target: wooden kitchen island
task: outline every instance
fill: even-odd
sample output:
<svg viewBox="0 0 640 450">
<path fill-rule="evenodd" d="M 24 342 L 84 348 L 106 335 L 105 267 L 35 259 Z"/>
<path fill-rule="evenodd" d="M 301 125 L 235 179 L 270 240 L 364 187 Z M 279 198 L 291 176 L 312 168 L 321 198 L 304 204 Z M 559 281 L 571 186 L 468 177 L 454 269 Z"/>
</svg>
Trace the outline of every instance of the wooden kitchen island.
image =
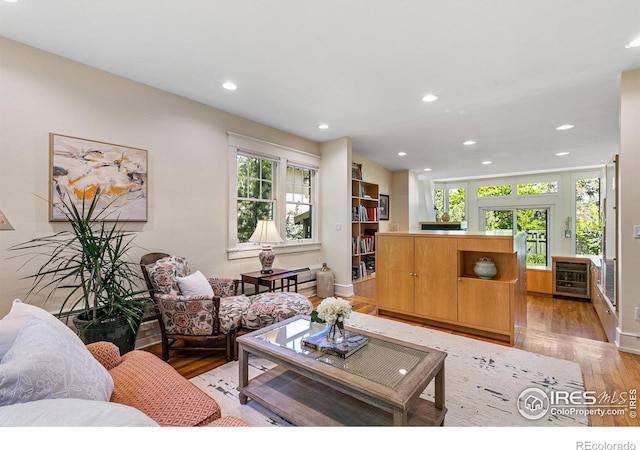
<svg viewBox="0 0 640 450">
<path fill-rule="evenodd" d="M 495 232 L 438 231 L 418 231 L 414 232 L 390 232 L 377 234 L 376 282 L 378 314 L 393 316 L 509 342 L 513 346 L 516 327 L 526 327 L 526 232 L 515 235 Z M 475 263 L 482 258 L 489 258 L 496 264 L 497 274 L 491 279 L 482 279 L 474 273 Z"/>
</svg>

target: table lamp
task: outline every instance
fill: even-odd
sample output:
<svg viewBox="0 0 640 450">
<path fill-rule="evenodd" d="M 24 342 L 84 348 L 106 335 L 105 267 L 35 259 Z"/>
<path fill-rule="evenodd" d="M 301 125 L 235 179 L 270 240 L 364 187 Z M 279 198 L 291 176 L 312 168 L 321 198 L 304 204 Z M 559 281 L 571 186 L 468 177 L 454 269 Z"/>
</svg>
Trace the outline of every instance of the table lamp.
<svg viewBox="0 0 640 450">
<path fill-rule="evenodd" d="M 273 221 L 268 219 L 258 220 L 256 228 L 249 240 L 251 242 L 256 242 L 262 244 L 262 249 L 258 256 L 262 267 L 261 273 L 266 274 L 273 273 L 272 267 L 275 256 L 271 247 L 271 243 L 278 243 L 283 241 Z"/>
</svg>

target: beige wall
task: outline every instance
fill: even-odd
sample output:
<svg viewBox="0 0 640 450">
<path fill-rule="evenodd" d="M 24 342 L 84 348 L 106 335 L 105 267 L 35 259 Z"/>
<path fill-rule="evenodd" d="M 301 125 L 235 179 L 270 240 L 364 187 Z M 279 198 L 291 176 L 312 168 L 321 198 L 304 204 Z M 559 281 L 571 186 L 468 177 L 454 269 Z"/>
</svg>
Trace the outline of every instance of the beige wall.
<svg viewBox="0 0 640 450">
<path fill-rule="evenodd" d="M 135 241 L 141 248 L 133 255 L 135 260 L 148 251 L 163 251 L 188 257 L 193 268 L 212 275 L 231 276 L 261 268 L 257 258 L 227 261 L 228 156 L 226 131 L 230 131 L 319 155 L 319 144 L 147 86 L 8 40 L 0 37 L 0 207 L 17 231 L 0 231 L 0 317 L 7 313 L 14 298 L 22 298 L 31 283 L 20 278 L 32 272 L 18 269 L 23 260 L 7 259 L 14 254 L 6 251 L 11 245 L 64 228 L 63 224 L 48 223 L 47 202 L 35 196 L 48 197 L 49 179 L 49 132 L 148 149 L 149 195 L 148 222 L 127 226 L 139 233 Z M 293 268 L 319 264 L 323 261 L 320 251 L 277 256 L 276 265 Z M 56 306 L 51 301 L 44 308 L 56 312 Z M 34 298 L 34 303 L 41 303 L 42 298 Z"/>
<path fill-rule="evenodd" d="M 640 226 L 640 180 L 638 176 L 638 169 L 640 165 L 640 69 L 623 73 L 621 79 L 621 142 L 619 176 L 619 234 L 620 238 L 618 251 L 620 272 L 619 308 L 620 322 L 620 338 L 619 347 L 640 354 L 640 321 L 635 320 L 635 308 L 640 308 L 640 240 L 633 237 L 634 226 Z"/>
</svg>

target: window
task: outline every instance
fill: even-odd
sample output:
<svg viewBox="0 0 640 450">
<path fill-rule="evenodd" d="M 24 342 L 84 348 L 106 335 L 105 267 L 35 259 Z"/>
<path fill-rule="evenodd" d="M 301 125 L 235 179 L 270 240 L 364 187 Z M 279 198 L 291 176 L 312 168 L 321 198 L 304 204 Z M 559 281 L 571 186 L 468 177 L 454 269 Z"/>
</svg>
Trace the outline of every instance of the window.
<svg viewBox="0 0 640 450">
<path fill-rule="evenodd" d="M 313 177 L 316 171 L 306 168 L 291 166 L 287 166 L 286 191 L 286 240 L 296 240 L 311 239 L 313 236 L 312 231 L 313 205 Z"/>
<path fill-rule="evenodd" d="M 591 178 L 589 179 L 577 179 L 575 183 L 576 209 L 575 213 L 576 221 L 575 229 L 576 249 L 576 254 L 591 255 L 597 255 L 601 253 L 602 247 L 602 224 L 600 214 L 600 183 L 598 178 Z"/>
<path fill-rule="evenodd" d="M 452 189 L 448 189 L 448 209 L 450 217 L 450 221 L 456 222 L 460 222 L 465 221 L 465 211 L 466 207 L 465 196 L 465 188 L 454 188 Z"/>
<path fill-rule="evenodd" d="M 277 166 L 276 162 L 252 156 L 237 154 L 236 160 L 237 186 L 237 233 L 238 243 L 247 243 L 254 231 L 259 219 L 274 219 L 274 214 L 276 202 L 274 196 L 274 176 L 277 172 Z"/>
<path fill-rule="evenodd" d="M 441 218 L 443 213 L 447 211 L 450 217 L 450 221 L 455 222 L 461 222 L 466 220 L 466 201 L 465 188 L 450 188 L 446 189 L 436 188 L 434 191 L 434 203 L 435 215 L 437 219 Z"/>
<path fill-rule="evenodd" d="M 501 185 L 499 186 L 488 186 L 478 187 L 477 192 L 478 197 L 492 197 L 507 196 L 511 195 L 511 185 Z"/>
<path fill-rule="evenodd" d="M 558 193 L 558 182 L 546 182 L 542 183 L 538 183 L 530 183 L 518 184 L 517 189 L 518 195 L 533 195 L 553 193 Z"/>
<path fill-rule="evenodd" d="M 229 189 L 229 219 L 228 253 L 229 259 L 234 259 L 254 256 L 260 247 L 249 240 L 255 229 L 258 220 L 268 218 L 273 220 L 282 238 L 288 245 L 280 247 L 280 252 L 289 253 L 319 248 L 316 218 L 319 213 L 317 202 L 317 174 L 321 157 L 297 150 L 228 132 L 230 158 L 229 173 L 230 185 L 236 187 Z"/>
</svg>

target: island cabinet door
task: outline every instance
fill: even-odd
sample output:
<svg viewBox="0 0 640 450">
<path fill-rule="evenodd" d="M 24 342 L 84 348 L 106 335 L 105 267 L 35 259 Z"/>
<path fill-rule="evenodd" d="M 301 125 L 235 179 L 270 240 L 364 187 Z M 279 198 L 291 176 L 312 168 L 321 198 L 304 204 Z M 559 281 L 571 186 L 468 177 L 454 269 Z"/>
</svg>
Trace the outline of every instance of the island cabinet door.
<svg viewBox="0 0 640 450">
<path fill-rule="evenodd" d="M 512 283 L 469 278 L 460 278 L 458 285 L 458 321 L 462 324 L 466 324 L 489 330 L 504 331 L 510 331 L 513 323 L 511 316 L 510 300 Z"/>
<path fill-rule="evenodd" d="M 457 239 L 441 238 L 416 237 L 414 242 L 415 260 L 415 313 L 430 318 L 451 321 L 456 321 L 458 313 L 457 298 Z"/>
<path fill-rule="evenodd" d="M 414 265 L 413 237 L 378 235 L 376 241 L 376 291 L 378 308 L 410 313 L 414 312 Z"/>
</svg>

